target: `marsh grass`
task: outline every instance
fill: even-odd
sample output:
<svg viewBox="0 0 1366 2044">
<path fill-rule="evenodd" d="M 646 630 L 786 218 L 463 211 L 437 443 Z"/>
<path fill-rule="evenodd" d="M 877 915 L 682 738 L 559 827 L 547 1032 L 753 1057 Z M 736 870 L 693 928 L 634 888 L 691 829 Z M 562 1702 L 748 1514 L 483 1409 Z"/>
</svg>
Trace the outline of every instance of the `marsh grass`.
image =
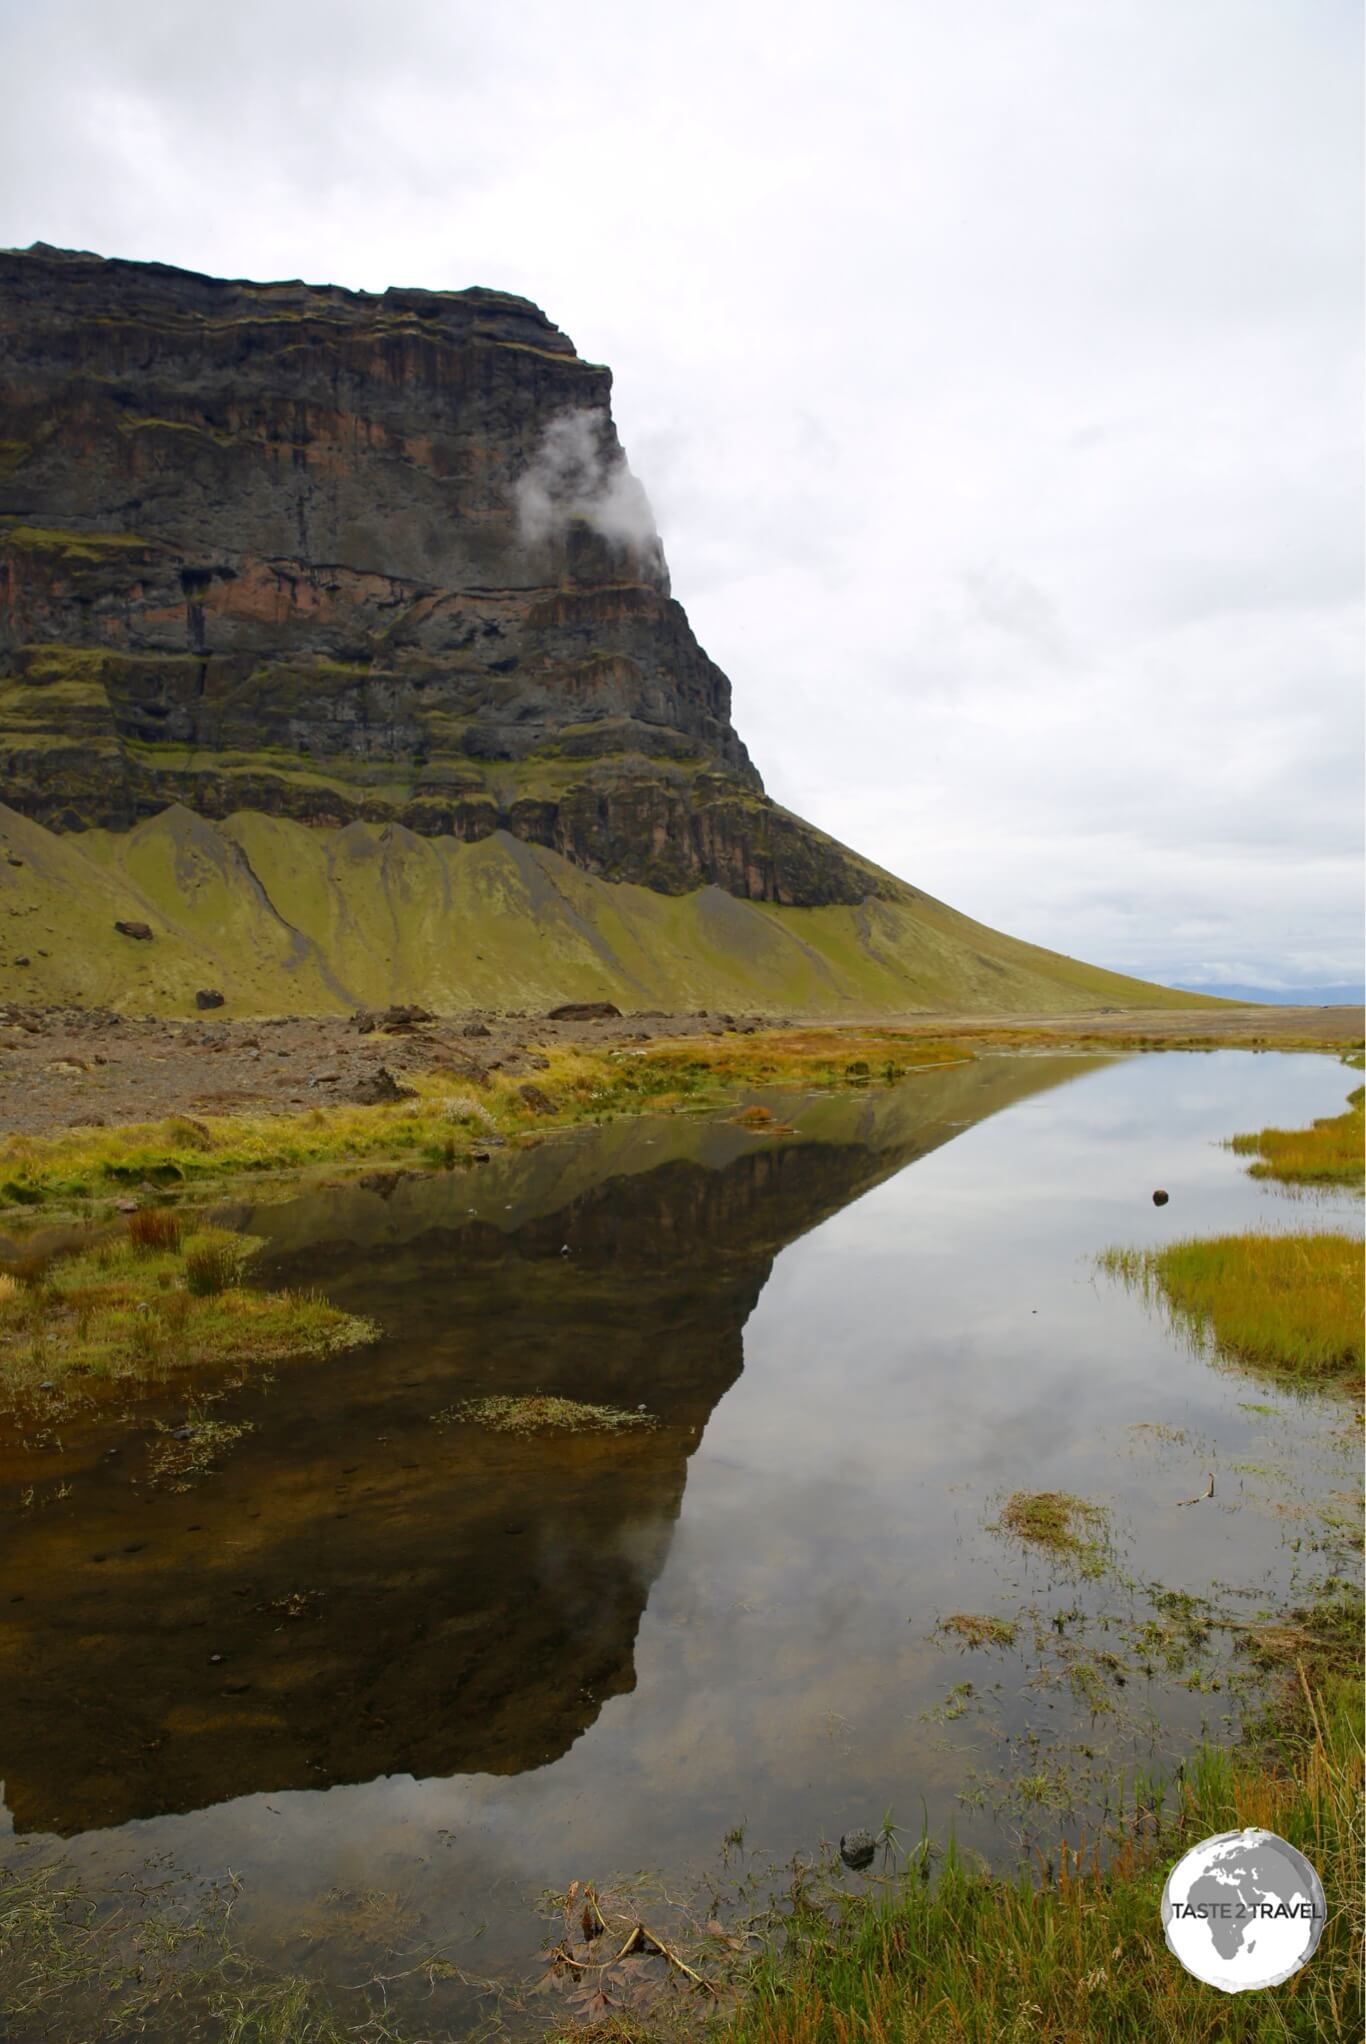
<svg viewBox="0 0 1366 2044">
<path fill-rule="evenodd" d="M 937 1630 L 958 1640 L 967 1647 L 978 1648 L 988 1646 L 1008 1647 L 1014 1644 L 1019 1630 L 1017 1622 L 992 1616 L 960 1613 L 949 1615 L 939 1621 Z"/>
<path fill-rule="evenodd" d="M 216 1297 L 239 1283 L 244 1262 L 254 1250 L 255 1241 L 220 1231 L 200 1232 L 183 1244 L 184 1287 L 190 1296 L 198 1298 Z"/>
<path fill-rule="evenodd" d="M 1270 2044 L 1273 2039 L 1329 2044 L 1362 2034 L 1363 1890 L 1362 1609 L 1359 1591 L 1329 1583 L 1311 1608 L 1292 1613 L 1279 1634 L 1249 1645 L 1274 1678 L 1271 1700 L 1237 1749 L 1203 1748 L 1173 1785 L 1135 1781 L 1109 1838 L 1064 1845 L 1007 1879 L 974 1866 L 950 1844 L 932 1877 L 903 1878 L 871 1894 L 843 1895 L 823 1909 L 795 1910 L 759 1963 L 740 2011 L 721 2033 L 730 2044 L 1020 2044 L 1037 2039 L 1061 2044 Z M 1329 1919 L 1311 1964 L 1282 1985 L 1256 1994 L 1226 1996 L 1188 1976 L 1166 1946 L 1158 1905 L 1167 1873 L 1181 1852 L 1211 1834 L 1248 1826 L 1269 1828 L 1303 1851 L 1320 1875 L 1329 1903 Z M 1041 1784 L 1026 1776 L 1026 1796 Z"/>
<path fill-rule="evenodd" d="M 126 1228 L 128 1236 L 136 1248 L 148 1250 L 173 1250 L 179 1247 L 184 1229 L 184 1218 L 170 1208 L 141 1208 L 127 1218 Z"/>
<path fill-rule="evenodd" d="M 931 1883 L 903 1882 L 892 1900 L 849 1898 L 834 1921 L 820 1913 L 793 1915 L 786 1948 L 764 1961 L 744 2008 L 727 2032 L 728 2044 L 891 2044 L 891 2040 L 984 2044 L 1043 2039 L 1055 2044 L 1145 2044 L 1157 2039 L 1220 2044 L 1276 2038 L 1336 2040 L 1361 2035 L 1359 1870 L 1361 1769 L 1359 1730 L 1348 1698 L 1336 1684 L 1315 1699 L 1321 1728 L 1281 1770 L 1216 1753 L 1202 1755 L 1161 1827 L 1142 1825 L 1151 1809 L 1133 1811 L 1134 1831 L 1106 1860 L 1098 1850 L 1059 1851 L 1051 1867 L 1004 1881 L 972 1868 L 951 1848 Z M 1254 1824 L 1272 1829 L 1299 1847 L 1316 1866 L 1334 1905 L 1313 1963 L 1289 1981 L 1260 1995 L 1224 1997 L 1186 1974 L 1166 1946 L 1158 1910 L 1164 1879 L 1178 1853 L 1207 1835 Z"/>
<path fill-rule="evenodd" d="M 94 1396 L 106 1385 L 151 1385 L 183 1370 L 229 1366 L 259 1367 L 288 1360 L 321 1357 L 375 1339 L 374 1324 L 340 1311 L 315 1293 L 250 1291 L 239 1283 L 243 1263 L 259 1245 L 258 1240 L 207 1229 L 185 1239 L 184 1250 L 142 1248 L 125 1234 L 50 1263 L 41 1284 L 17 1287 L 0 1297 L 0 1407 Z M 191 1281 L 191 1255 L 212 1259 L 216 1269 L 232 1273 L 228 1284 L 196 1292 Z"/>
<path fill-rule="evenodd" d="M 206 1893 L 172 1901 L 152 1883 L 131 1882 L 118 1908 L 104 1911 L 61 1864 L 20 1865 L 0 1869 L 0 2007 L 16 2026 L 13 2037 L 60 2040 L 60 2044 L 108 2044 L 134 2038 L 174 2039 L 176 2044 L 403 2044 L 431 2034 L 403 2029 L 385 2007 L 385 1984 L 378 1980 L 350 1988 L 342 2008 L 319 1985 L 296 1975 L 271 1975 L 234 1943 L 231 1918 L 238 1885 L 234 1877 Z M 432 1958 L 426 1970 L 440 1978 L 440 1961 Z"/>
<path fill-rule="evenodd" d="M 476 1424 L 496 1432 L 525 1435 L 552 1432 L 613 1432 L 654 1428 L 659 1423 L 653 1415 L 547 1395 L 491 1396 L 465 1401 L 433 1417 L 440 1426 L 464 1423 Z"/>
<path fill-rule="evenodd" d="M 0 1206 L 76 1205 L 149 1184 L 169 1191 L 341 1162 L 418 1161 L 434 1167 L 451 1166 L 490 1141 L 514 1140 L 531 1132 L 636 1114 L 718 1108 L 745 1086 L 786 1086 L 822 1090 L 866 1084 L 869 1061 L 888 1084 L 919 1070 L 965 1061 L 973 1054 L 958 1045 L 880 1031 L 825 1030 L 761 1031 L 732 1037 L 662 1040 L 638 1049 L 546 1046 L 529 1102 L 523 1095 L 526 1073 L 490 1072 L 478 1098 L 450 1093 L 447 1075 L 404 1076 L 415 1096 L 393 1104 L 321 1106 L 291 1113 L 183 1117 L 103 1129 L 79 1128 L 44 1137 L 13 1135 L 0 1142 Z"/>
<path fill-rule="evenodd" d="M 1021 1491 L 1011 1494 L 1001 1509 L 996 1529 L 1030 1546 L 1044 1550 L 1055 1559 L 1087 1576 L 1101 1575 L 1111 1555 L 1108 1515 L 1102 1507 L 1072 1494 L 1054 1491 L 1037 1493 Z"/>
<path fill-rule="evenodd" d="M 1347 1112 L 1316 1120 L 1304 1130 L 1265 1129 L 1232 1137 L 1227 1146 L 1240 1156 L 1253 1156 L 1258 1160 L 1247 1167 L 1250 1176 L 1302 1186 L 1360 1185 L 1363 1181 L 1363 1157 L 1366 1140 L 1366 1115 L 1362 1114 L 1366 1090 L 1359 1086 L 1348 1097 Z"/>
<path fill-rule="evenodd" d="M 1361 1243 L 1348 1235 L 1330 1232 L 1252 1233 L 1179 1241 L 1159 1250 L 1106 1249 L 1098 1259 L 1101 1268 L 1139 1292 L 1148 1303 L 1161 1302 L 1173 1326 L 1199 1348 L 1212 1343 L 1222 1356 L 1300 1382 L 1324 1382 L 1360 1372 L 1364 1299 Z"/>
</svg>

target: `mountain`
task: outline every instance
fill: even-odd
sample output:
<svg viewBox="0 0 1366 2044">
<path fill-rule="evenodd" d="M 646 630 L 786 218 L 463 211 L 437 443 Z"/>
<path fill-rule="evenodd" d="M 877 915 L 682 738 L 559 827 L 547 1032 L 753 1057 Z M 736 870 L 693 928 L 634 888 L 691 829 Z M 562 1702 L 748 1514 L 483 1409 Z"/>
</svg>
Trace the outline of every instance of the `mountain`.
<svg viewBox="0 0 1366 2044">
<path fill-rule="evenodd" d="M 1352 983 L 1322 984 L 1286 988 L 1269 987 L 1243 983 L 1204 983 L 1185 990 L 1201 995 L 1212 995 L 1240 1003 L 1297 1006 L 1360 1006 L 1366 998 L 1366 990 L 1360 982 Z"/>
<path fill-rule="evenodd" d="M 243 1008 L 331 1006 L 377 997 L 500 1004 L 590 991 L 659 1004 L 740 998 L 809 1009 L 1191 1004 L 1166 992 L 1004 939 L 922 895 L 770 801 L 730 718 L 730 683 L 698 645 L 674 597 L 649 506 L 621 451 L 610 413 L 610 383 L 532 303 L 493 290 L 352 292 L 333 287 L 235 282 L 39 246 L 0 254 L 0 818 L 7 856 L 0 928 L 0 985 L 13 994 L 177 1010 L 207 979 Z M 151 944 L 116 931 L 118 921 L 148 925 Z"/>
</svg>

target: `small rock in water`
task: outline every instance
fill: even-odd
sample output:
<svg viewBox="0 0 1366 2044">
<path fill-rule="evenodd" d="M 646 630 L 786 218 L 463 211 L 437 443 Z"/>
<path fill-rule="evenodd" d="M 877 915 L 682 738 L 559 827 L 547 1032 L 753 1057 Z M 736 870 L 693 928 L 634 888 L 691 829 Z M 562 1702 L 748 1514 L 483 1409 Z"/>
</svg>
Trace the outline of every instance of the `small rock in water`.
<svg viewBox="0 0 1366 2044">
<path fill-rule="evenodd" d="M 1168 1203 L 1169 1195 L 1167 1191 L 1163 1189 L 1156 1189 L 1152 1195 L 1152 1201 L 1155 1206 L 1161 1207 Z"/>
<path fill-rule="evenodd" d="M 845 1834 L 840 1838 L 839 1850 L 841 1859 L 853 1870 L 863 1870 L 870 1865 L 875 1855 L 876 1841 L 871 1833 L 861 1827 Z"/>
</svg>

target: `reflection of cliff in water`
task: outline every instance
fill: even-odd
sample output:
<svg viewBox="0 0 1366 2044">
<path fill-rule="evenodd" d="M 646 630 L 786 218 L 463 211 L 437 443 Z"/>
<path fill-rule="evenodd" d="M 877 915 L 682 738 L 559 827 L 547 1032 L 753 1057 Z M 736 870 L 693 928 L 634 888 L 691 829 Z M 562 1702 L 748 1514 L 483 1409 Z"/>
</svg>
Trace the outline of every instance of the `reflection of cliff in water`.
<svg viewBox="0 0 1366 2044">
<path fill-rule="evenodd" d="M 812 1102 L 795 1136 L 761 1141 L 725 1125 L 662 1119 L 579 1135 L 448 1175 L 372 1179 L 241 1216 L 262 1235 L 271 1278 L 313 1284 L 385 1326 L 380 1346 L 229 1395 L 214 1416 L 252 1428 L 225 1453 L 220 1470 L 179 1491 L 149 1484 L 145 1433 L 108 1457 L 108 1434 L 66 1447 L 70 1495 L 11 1521 L 9 1577 L 23 1592 L 0 1610 L 0 1775 L 17 1827 L 70 1833 L 270 1789 L 317 1787 L 384 1774 L 518 1773 L 554 1761 L 595 1719 L 605 1698 L 631 1690 L 639 1616 L 667 1553 L 691 1454 L 715 1405 L 743 1368 L 742 1332 L 780 1248 L 967 1122 L 1084 1068 L 1075 1059 L 983 1062 L 877 1095 Z M 436 1418 L 464 1399 L 491 1391 L 553 1393 L 653 1412 L 657 1428 L 617 1435 L 514 1437 Z"/>
</svg>

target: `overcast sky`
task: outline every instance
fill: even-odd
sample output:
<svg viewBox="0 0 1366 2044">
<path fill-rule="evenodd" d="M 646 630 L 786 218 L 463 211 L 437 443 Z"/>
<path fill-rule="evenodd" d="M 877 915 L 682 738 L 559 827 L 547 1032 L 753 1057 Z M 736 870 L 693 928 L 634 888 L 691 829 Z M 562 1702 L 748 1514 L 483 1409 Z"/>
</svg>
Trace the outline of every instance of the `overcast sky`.
<svg viewBox="0 0 1366 2044">
<path fill-rule="evenodd" d="M 1361 19 L 1357 0 L 853 0 L 841 5 L 565 0 L 204 4 L 206 0 L 0 0 L 7 92 L 0 146 L 0 244 L 54 243 L 249 277 L 506 288 L 535 298 L 587 356 L 611 364 L 622 441 L 655 506 L 677 594 L 705 647 L 733 678 L 737 724 L 775 797 L 931 892 L 997 926 L 1104 964 L 1185 981 L 1341 982 L 1361 973 L 1362 226 Z"/>
</svg>

